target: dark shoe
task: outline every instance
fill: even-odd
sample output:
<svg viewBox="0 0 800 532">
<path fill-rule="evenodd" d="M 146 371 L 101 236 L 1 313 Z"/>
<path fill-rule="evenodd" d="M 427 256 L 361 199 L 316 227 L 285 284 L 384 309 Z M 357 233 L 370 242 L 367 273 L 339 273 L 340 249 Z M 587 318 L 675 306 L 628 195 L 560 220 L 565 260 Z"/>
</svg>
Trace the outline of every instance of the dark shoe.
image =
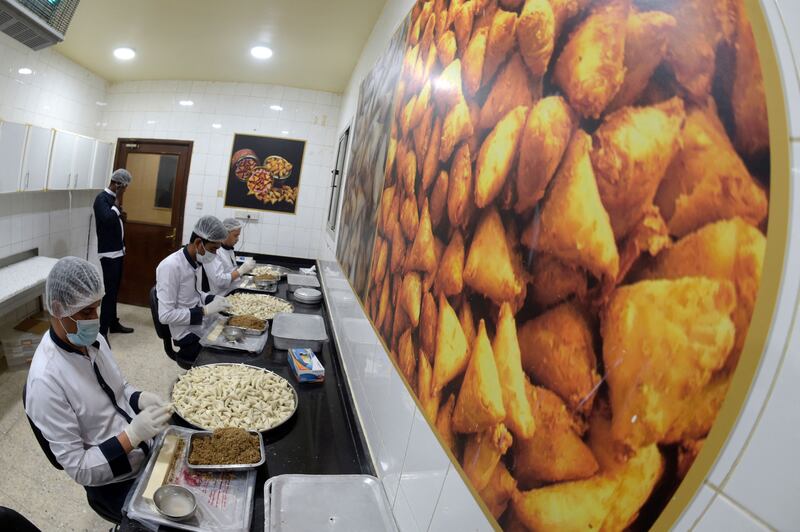
<svg viewBox="0 0 800 532">
<path fill-rule="evenodd" d="M 123 325 L 119 323 L 111 326 L 109 332 L 112 333 L 119 333 L 126 334 L 133 333 L 134 329 L 132 328 L 123 326 Z"/>
</svg>

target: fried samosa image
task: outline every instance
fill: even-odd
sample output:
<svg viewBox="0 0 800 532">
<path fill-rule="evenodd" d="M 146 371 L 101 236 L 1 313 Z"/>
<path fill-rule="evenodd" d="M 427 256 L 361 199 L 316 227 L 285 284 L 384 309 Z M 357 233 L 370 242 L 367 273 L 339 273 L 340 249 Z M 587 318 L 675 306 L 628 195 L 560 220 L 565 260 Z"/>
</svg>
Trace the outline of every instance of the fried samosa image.
<svg viewBox="0 0 800 532">
<path fill-rule="evenodd" d="M 462 100 L 453 106 L 445 117 L 444 123 L 442 129 L 439 158 L 441 162 L 448 161 L 456 146 L 462 141 L 473 135 L 473 126 L 468 105 Z"/>
<path fill-rule="evenodd" d="M 429 353 L 432 357 L 435 353 L 436 330 L 437 324 L 437 309 L 435 300 L 433 296 L 430 292 L 425 292 L 422 304 L 419 329 L 419 339 L 420 347 L 425 353 Z"/>
<path fill-rule="evenodd" d="M 655 202 L 665 219 L 672 235 L 681 237 L 709 223 L 738 216 L 756 227 L 765 219 L 768 209 L 767 194 L 754 180 L 739 156 L 735 151 L 713 106 L 704 108 L 694 108 L 688 112 L 682 136 L 683 147 L 676 155 L 666 172 L 655 198 Z"/>
<path fill-rule="evenodd" d="M 465 337 L 469 345 L 472 345 L 477 335 L 472 309 L 468 301 L 464 301 L 460 307 L 458 313 L 458 319 Z"/>
<path fill-rule="evenodd" d="M 549 253 L 568 263 L 580 265 L 598 277 L 616 278 L 619 267 L 619 258 L 608 214 L 602 204 L 589 155 L 591 140 L 585 132 L 578 130 L 572 138 L 553 182 L 552 187 L 544 201 L 540 217 L 534 219 L 522 236 L 522 243 L 528 248 Z"/>
<path fill-rule="evenodd" d="M 427 192 L 433 184 L 438 169 L 442 126 L 442 120 L 438 118 L 434 120 L 429 140 L 429 145 L 426 151 L 421 172 L 422 176 L 421 188 L 422 192 Z"/>
<path fill-rule="evenodd" d="M 399 160 L 398 178 L 401 183 L 408 194 L 413 195 L 415 191 L 417 172 L 417 161 L 416 156 L 413 150 L 403 150 L 402 156 Z"/>
<path fill-rule="evenodd" d="M 449 175 L 447 171 L 441 170 L 430 193 L 430 214 L 432 226 L 436 227 L 440 224 L 446 213 L 447 207 L 447 201 L 449 185 Z"/>
<path fill-rule="evenodd" d="M 525 63 L 533 76 L 541 76 L 545 73 L 554 49 L 556 25 L 555 18 L 551 4 L 549 0 L 526 0 L 518 21 L 516 33 L 520 52 Z"/>
<path fill-rule="evenodd" d="M 569 407 L 573 412 L 588 414 L 591 410 L 593 401 L 600 379 L 596 369 L 597 364 L 593 346 L 593 338 L 586 316 L 572 303 L 564 303 L 525 323 L 518 330 L 519 342 L 522 355 L 522 366 L 534 379 L 557 394 Z"/>
<path fill-rule="evenodd" d="M 516 159 L 516 155 L 520 137 L 528 112 L 528 108 L 524 106 L 518 106 L 503 117 L 485 139 L 480 149 L 476 165 L 475 192 L 475 203 L 477 207 L 484 208 L 492 202 L 500 192 Z"/>
<path fill-rule="evenodd" d="M 537 428 L 531 438 L 517 437 L 514 442 L 514 468 L 516 479 L 527 487 L 545 483 L 584 479 L 591 477 L 598 471 L 598 464 L 590 449 L 575 431 L 571 416 L 564 403 L 557 395 L 545 388 L 532 386 L 526 382 L 528 398 L 533 408 Z"/>
<path fill-rule="evenodd" d="M 640 13 L 631 13 L 627 20 L 624 64 L 625 70 L 625 76 L 621 87 L 608 107 L 606 111 L 612 111 L 635 103 L 639 98 L 647 86 L 655 71 L 666 55 L 667 44 L 670 33 L 677 25 L 675 18 L 668 14 L 660 11 L 648 11 Z"/>
<path fill-rule="evenodd" d="M 713 376 L 711 382 L 701 389 L 687 396 L 682 403 L 680 412 L 675 416 L 675 420 L 666 435 L 662 439 L 662 443 L 671 444 L 693 439 L 703 438 L 708 435 L 729 390 L 733 373 L 722 371 Z"/>
<path fill-rule="evenodd" d="M 504 62 L 515 42 L 516 36 L 517 14 L 513 12 L 497 9 L 493 16 L 487 37 L 486 52 L 483 67 L 482 80 L 487 81 L 491 79 L 497 71 L 500 65 Z"/>
<path fill-rule="evenodd" d="M 410 320 L 411 324 L 415 327 L 419 324 L 419 319 L 421 307 L 421 279 L 419 273 L 415 272 L 409 272 L 404 276 L 401 288 L 400 297 L 400 303 Z"/>
<path fill-rule="evenodd" d="M 535 428 L 535 423 L 528 397 L 525 388 L 525 377 L 522 370 L 520 347 L 517 336 L 517 327 L 511 307 L 508 303 L 503 303 L 500 308 L 499 316 L 492 348 L 501 385 L 503 400 L 506 412 L 505 423 L 515 435 L 521 438 L 532 438 Z"/>
<path fill-rule="evenodd" d="M 448 219 L 453 227 L 466 226 L 473 201 L 473 183 L 472 168 L 469 145 L 465 142 L 458 149 L 453 157 L 449 175 L 449 184 L 447 200 Z"/>
<path fill-rule="evenodd" d="M 413 341 L 411 330 L 409 329 L 404 332 L 400 337 L 398 341 L 398 365 L 403 375 L 412 387 L 416 387 L 416 366 L 417 364 L 415 348 Z"/>
<path fill-rule="evenodd" d="M 422 406 L 423 413 L 430 423 L 435 423 L 439 408 L 439 404 L 441 395 L 432 393 L 432 369 L 429 361 L 424 351 L 420 351 L 418 358 L 417 369 L 417 396 Z"/>
<path fill-rule="evenodd" d="M 498 519 L 505 511 L 513 493 L 516 489 L 517 484 L 515 480 L 508 470 L 505 465 L 501 462 L 495 468 L 488 483 L 479 493 L 482 499 L 495 519 Z"/>
<path fill-rule="evenodd" d="M 553 78 L 555 83 L 563 90 L 574 109 L 586 118 L 598 118 L 617 93 L 624 79 L 624 56 L 626 33 L 626 23 L 630 7 L 630 0 L 602 0 L 593 7 L 589 15 L 571 35 L 555 64 Z"/>
<path fill-rule="evenodd" d="M 453 31 L 448 31 L 443 33 L 436 43 L 436 46 L 439 63 L 445 68 L 451 64 L 455 60 L 457 52 L 457 44 L 455 35 Z"/>
<path fill-rule="evenodd" d="M 468 253 L 464 270 L 464 282 L 473 289 L 499 304 L 505 301 L 513 301 L 523 292 L 524 284 L 518 276 L 515 266 L 516 259 L 513 255 L 513 250 L 509 247 L 502 221 L 496 209 L 492 208 L 486 210 L 483 217 L 478 223 Z"/>
<path fill-rule="evenodd" d="M 502 421 L 506 416 L 498 374 L 492 349 L 487 335 L 485 323 L 482 319 L 479 323 L 477 336 L 473 345 L 462 385 L 459 391 L 452 422 L 454 430 L 461 433 L 473 433 L 485 430 Z"/>
<path fill-rule="evenodd" d="M 685 118 L 683 102 L 680 98 L 674 98 L 660 104 L 646 107 L 626 107 L 608 115 L 594 135 L 591 158 L 601 199 L 609 214 L 615 237 L 619 240 L 626 236 L 643 215 L 652 202 L 664 173 L 680 147 L 680 134 Z"/>
<path fill-rule="evenodd" d="M 686 475 L 702 449 L 705 439 L 700 440 L 691 440 L 683 442 L 682 443 L 678 450 L 677 477 L 683 479 Z"/>
<path fill-rule="evenodd" d="M 742 2 L 738 2 L 738 11 L 737 38 L 735 46 L 736 54 L 735 74 L 731 97 L 735 130 L 735 143 L 738 150 L 749 158 L 755 158 L 769 152 L 769 135 L 767 105 L 763 75 L 753 32 Z"/>
<path fill-rule="evenodd" d="M 519 54 L 514 54 L 499 73 L 497 79 L 491 84 L 491 89 L 483 106 L 480 111 L 478 126 L 479 130 L 491 129 L 505 116 L 511 111 L 519 106 L 530 107 L 535 99 L 532 91 L 532 87 Z"/>
<path fill-rule="evenodd" d="M 452 417 L 456 401 L 455 395 L 450 394 L 446 402 L 440 407 L 436 421 L 436 430 L 442 440 L 456 457 L 458 457 L 458 450 L 457 437 L 452 427 Z"/>
<path fill-rule="evenodd" d="M 475 6 L 478 0 L 468 0 L 458 6 L 450 5 L 450 11 L 454 13 L 453 25 L 459 53 L 463 54 L 470 40 L 474 23 L 475 11 Z"/>
<path fill-rule="evenodd" d="M 463 87 L 466 94 L 473 97 L 482 85 L 482 75 L 486 53 L 488 34 L 488 29 L 484 28 L 476 31 L 470 40 L 462 57 L 463 67 L 462 75 L 463 79 Z"/>
<path fill-rule="evenodd" d="M 549 0 L 553 11 L 555 22 L 555 37 L 557 40 L 563 29 L 566 22 L 570 19 L 581 13 L 593 0 Z"/>
<path fill-rule="evenodd" d="M 444 295 L 439 295 L 439 313 L 436 336 L 436 345 L 434 361 L 433 392 L 438 393 L 454 378 L 459 375 L 466 369 L 469 358 L 468 343 L 455 312 Z"/>
<path fill-rule="evenodd" d="M 659 254 L 653 265 L 642 273 L 641 278 L 650 279 L 676 279 L 686 276 L 703 276 L 732 282 L 735 286 L 737 306 L 732 315 L 732 319 L 736 327 L 736 339 L 734 348 L 726 365 L 731 370 L 735 368 L 742 350 L 754 308 L 761 277 L 766 246 L 766 238 L 762 233 L 739 218 L 733 218 L 708 225 L 688 235 L 679 241 L 671 248 Z"/>
<path fill-rule="evenodd" d="M 498 424 L 484 431 L 469 436 L 465 444 L 462 465 L 465 473 L 475 489 L 480 491 L 487 486 L 495 469 L 501 458 L 511 446 L 513 439 L 507 429 L 502 423 Z"/>
<path fill-rule="evenodd" d="M 464 101 L 462 89 L 462 73 L 461 62 L 459 59 L 455 59 L 442 71 L 434 84 L 433 95 L 434 99 L 439 107 L 443 110 L 448 110 L 457 104 Z"/>
<path fill-rule="evenodd" d="M 400 225 L 406 239 L 410 240 L 414 239 L 417 233 L 419 225 L 419 214 L 415 198 L 407 195 L 402 204 L 400 212 Z"/>
<path fill-rule="evenodd" d="M 435 283 L 436 290 L 447 296 L 454 296 L 460 294 L 463 289 L 463 274 L 465 255 L 465 247 L 463 238 L 460 232 L 456 230 L 446 248 L 439 266 Z"/>
<path fill-rule="evenodd" d="M 733 283 L 702 277 L 685 277 L 675 280 L 644 281 L 618 288 L 612 295 L 602 317 L 603 354 L 612 410 L 612 433 L 615 440 L 630 450 L 661 441 L 669 431 L 686 399 L 709 383 L 714 373 L 723 367 L 734 345 L 735 328 L 730 316 L 737 304 Z"/>
<path fill-rule="evenodd" d="M 629 234 L 620 245 L 620 270 L 616 281 L 607 284 L 601 299 L 605 300 L 605 296 L 612 290 L 616 284 L 623 281 L 636 262 L 643 255 L 656 256 L 664 249 L 668 248 L 672 243 L 666 223 L 661 216 L 657 207 L 650 205 L 645 211 L 642 217 L 631 230 Z"/>
<path fill-rule="evenodd" d="M 406 268 L 410 270 L 429 272 L 435 271 L 437 264 L 437 259 L 436 255 L 428 202 L 426 198 L 423 204 L 416 235 L 407 259 Z"/>
<path fill-rule="evenodd" d="M 538 101 L 529 113 L 520 139 L 519 160 L 516 176 L 516 185 L 517 201 L 515 209 L 519 214 L 535 206 L 544 195 L 547 186 L 554 175 L 573 134 L 574 126 L 573 113 L 564 99 L 559 96 L 549 96 Z"/>
<path fill-rule="evenodd" d="M 530 296 L 535 304 L 541 307 L 549 307 L 574 295 L 580 300 L 586 295 L 588 287 L 587 275 L 585 271 L 579 267 L 567 264 L 549 254 L 540 253 L 535 256 L 530 271 L 531 280 L 529 290 Z"/>
</svg>

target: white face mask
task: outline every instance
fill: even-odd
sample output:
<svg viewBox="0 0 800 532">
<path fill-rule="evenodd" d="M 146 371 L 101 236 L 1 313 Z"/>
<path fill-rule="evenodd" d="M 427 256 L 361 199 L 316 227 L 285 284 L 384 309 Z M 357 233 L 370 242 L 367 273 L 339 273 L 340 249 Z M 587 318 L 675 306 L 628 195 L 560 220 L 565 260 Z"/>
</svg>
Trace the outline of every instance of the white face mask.
<svg viewBox="0 0 800 532">
<path fill-rule="evenodd" d="M 200 264 L 208 264 L 212 262 L 217 256 L 203 247 L 203 255 L 198 248 L 197 255 L 197 259 Z"/>
</svg>

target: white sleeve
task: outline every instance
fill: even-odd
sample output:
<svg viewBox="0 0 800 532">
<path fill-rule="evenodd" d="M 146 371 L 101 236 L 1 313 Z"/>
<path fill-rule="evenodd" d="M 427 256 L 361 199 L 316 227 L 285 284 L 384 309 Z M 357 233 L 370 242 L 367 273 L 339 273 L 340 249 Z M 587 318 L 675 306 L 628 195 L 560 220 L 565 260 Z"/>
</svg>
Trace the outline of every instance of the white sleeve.
<svg viewBox="0 0 800 532">
<path fill-rule="evenodd" d="M 203 267 L 209 280 L 210 287 L 212 292 L 215 293 L 221 292 L 230 287 L 232 281 L 231 274 L 225 272 L 224 258 L 219 255 L 211 263 L 203 265 Z"/>
</svg>

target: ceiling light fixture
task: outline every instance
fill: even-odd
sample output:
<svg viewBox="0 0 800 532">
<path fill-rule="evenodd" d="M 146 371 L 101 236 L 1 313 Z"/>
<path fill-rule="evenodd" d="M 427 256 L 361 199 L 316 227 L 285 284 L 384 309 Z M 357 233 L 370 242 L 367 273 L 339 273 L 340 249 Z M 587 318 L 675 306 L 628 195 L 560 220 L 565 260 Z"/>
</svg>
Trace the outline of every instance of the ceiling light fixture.
<svg viewBox="0 0 800 532">
<path fill-rule="evenodd" d="M 269 48 L 265 46 L 255 46 L 251 48 L 250 52 L 253 57 L 257 59 L 264 60 L 268 59 L 273 56 L 273 51 Z"/>
<path fill-rule="evenodd" d="M 284 135 L 288 135 L 289 133 L 289 131 L 285 130 L 284 129 L 281 133 Z"/>
<path fill-rule="evenodd" d="M 18 69 L 18 73 L 21 75 L 31 75 L 33 72 L 34 71 L 30 68 L 26 67 L 23 67 Z"/>
<path fill-rule="evenodd" d="M 185 107 L 189 107 L 194 105 L 194 102 L 191 100 L 180 100 L 178 104 Z"/>
<path fill-rule="evenodd" d="M 216 129 L 220 129 L 222 126 L 222 124 L 218 123 L 212 123 L 212 128 Z"/>
<path fill-rule="evenodd" d="M 95 101 L 96 105 L 99 106 L 104 107 L 108 105 L 107 102 L 101 101 Z"/>
<path fill-rule="evenodd" d="M 271 105 L 270 108 L 271 110 L 276 111 L 283 111 L 283 107 L 279 105 Z"/>
<path fill-rule="evenodd" d="M 122 47 L 114 49 L 113 53 L 117 59 L 125 61 L 133 59 L 137 53 L 131 48 L 127 47 Z"/>
</svg>

